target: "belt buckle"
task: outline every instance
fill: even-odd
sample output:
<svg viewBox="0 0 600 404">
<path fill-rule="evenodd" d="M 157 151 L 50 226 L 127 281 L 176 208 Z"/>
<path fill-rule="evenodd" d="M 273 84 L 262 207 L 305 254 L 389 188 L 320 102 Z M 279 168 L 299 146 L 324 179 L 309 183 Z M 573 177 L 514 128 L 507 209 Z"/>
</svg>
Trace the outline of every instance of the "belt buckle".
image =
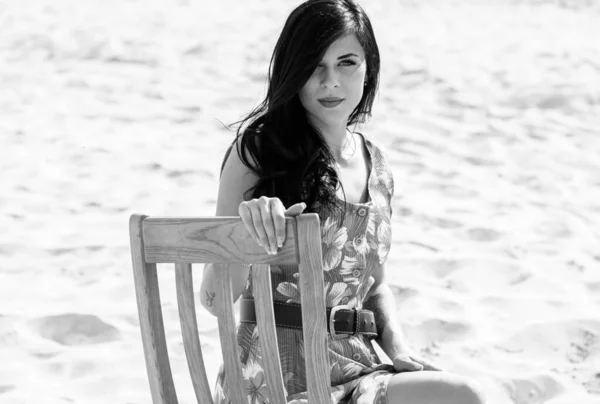
<svg viewBox="0 0 600 404">
<path fill-rule="evenodd" d="M 330 312 L 329 321 L 329 328 L 330 334 L 333 340 L 337 340 L 341 339 L 348 338 L 349 334 L 337 334 L 335 330 L 334 324 L 335 314 L 338 310 L 345 309 L 352 310 L 352 308 L 348 305 L 338 305 L 332 307 Z"/>
</svg>

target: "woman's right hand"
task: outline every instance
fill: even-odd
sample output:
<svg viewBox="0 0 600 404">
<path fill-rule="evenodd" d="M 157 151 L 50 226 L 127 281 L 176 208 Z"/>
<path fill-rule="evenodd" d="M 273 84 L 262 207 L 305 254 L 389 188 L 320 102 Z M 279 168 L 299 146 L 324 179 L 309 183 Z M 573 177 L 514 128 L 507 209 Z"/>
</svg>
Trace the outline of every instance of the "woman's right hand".
<svg viewBox="0 0 600 404">
<path fill-rule="evenodd" d="M 263 196 L 259 198 L 247 201 L 243 201 L 239 206 L 239 215 L 251 235 L 258 244 L 265 248 L 266 252 L 271 255 L 277 254 L 277 250 L 282 246 L 285 241 L 285 217 L 300 215 L 306 208 L 306 204 L 302 202 L 293 205 L 286 210 L 280 199 L 275 197 L 272 198 Z"/>
</svg>

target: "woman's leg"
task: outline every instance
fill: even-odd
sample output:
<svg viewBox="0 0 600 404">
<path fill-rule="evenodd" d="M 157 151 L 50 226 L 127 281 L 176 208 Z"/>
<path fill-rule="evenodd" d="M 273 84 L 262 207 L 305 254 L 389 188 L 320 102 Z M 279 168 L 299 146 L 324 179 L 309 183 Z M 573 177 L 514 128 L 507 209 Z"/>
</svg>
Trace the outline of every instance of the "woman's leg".
<svg viewBox="0 0 600 404">
<path fill-rule="evenodd" d="M 469 378 L 446 372 L 436 371 L 417 371 L 413 372 L 406 372 L 395 374 L 389 381 L 387 392 L 387 397 L 389 404 L 482 404 L 486 402 L 483 396 L 473 380 Z"/>
</svg>

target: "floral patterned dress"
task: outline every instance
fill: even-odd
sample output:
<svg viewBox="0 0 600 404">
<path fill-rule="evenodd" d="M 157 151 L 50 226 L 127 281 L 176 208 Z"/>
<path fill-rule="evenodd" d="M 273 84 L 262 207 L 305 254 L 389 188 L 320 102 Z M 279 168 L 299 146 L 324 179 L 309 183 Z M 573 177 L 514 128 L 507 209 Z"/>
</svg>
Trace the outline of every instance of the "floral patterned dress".
<svg viewBox="0 0 600 404">
<path fill-rule="evenodd" d="M 368 181 L 369 202 L 365 203 L 347 203 L 345 215 L 340 227 L 341 214 L 324 210 L 318 211 L 321 221 L 321 226 L 326 305 L 330 307 L 342 304 L 361 309 L 363 301 L 373 282 L 371 272 L 386 261 L 391 241 L 391 200 L 393 193 L 393 180 L 392 173 L 379 147 L 363 138 L 372 165 Z M 372 404 L 386 404 L 387 383 L 394 372 L 392 365 L 381 364 L 369 338 L 359 335 L 352 335 L 348 338 L 335 340 L 328 336 L 328 348 L 331 371 L 331 395 L 333 403 Z M 276 327 L 283 378 L 288 402 L 306 402 L 307 394 L 302 330 L 282 327 Z M 238 342 L 249 404 L 269 403 L 265 374 L 263 370 L 258 330 L 255 324 L 241 323 L 238 329 Z M 291 303 L 300 303 L 297 266 L 272 266 L 273 300 Z M 225 376 L 222 366 L 218 374 L 214 396 L 215 403 L 224 404 L 229 403 Z M 252 279 L 251 272 L 242 298 L 252 299 Z"/>
</svg>

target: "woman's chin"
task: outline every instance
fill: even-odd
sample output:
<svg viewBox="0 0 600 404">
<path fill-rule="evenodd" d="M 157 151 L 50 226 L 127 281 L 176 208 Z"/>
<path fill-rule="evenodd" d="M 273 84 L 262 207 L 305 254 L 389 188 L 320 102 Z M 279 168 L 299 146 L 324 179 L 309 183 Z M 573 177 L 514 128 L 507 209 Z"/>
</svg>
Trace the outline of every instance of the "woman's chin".
<svg viewBox="0 0 600 404">
<path fill-rule="evenodd" d="M 347 114 L 335 114 L 329 113 L 325 114 L 313 115 L 311 121 L 318 127 L 330 127 L 347 126 L 349 115 Z"/>
</svg>

